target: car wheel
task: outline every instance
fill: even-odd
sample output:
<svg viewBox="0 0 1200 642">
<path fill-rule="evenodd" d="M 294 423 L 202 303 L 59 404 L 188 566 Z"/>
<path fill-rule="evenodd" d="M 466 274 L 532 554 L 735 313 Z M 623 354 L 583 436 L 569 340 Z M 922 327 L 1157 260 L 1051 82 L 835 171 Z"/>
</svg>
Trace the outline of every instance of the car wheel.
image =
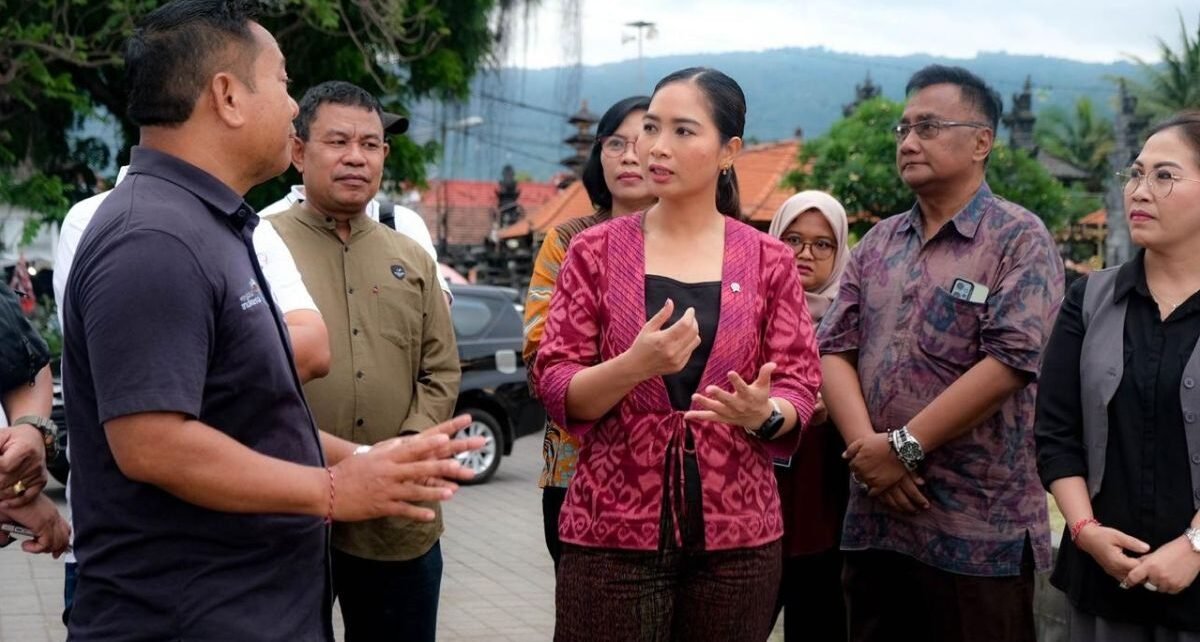
<svg viewBox="0 0 1200 642">
<path fill-rule="evenodd" d="M 468 485 L 484 483 L 493 476 L 499 466 L 503 450 L 503 436 L 499 423 L 489 412 L 474 408 L 469 408 L 462 411 L 470 415 L 473 421 L 465 428 L 456 434 L 456 438 L 485 437 L 486 444 L 478 450 L 462 453 L 456 456 L 461 465 L 474 471 L 475 475 L 473 479 L 463 483 Z"/>
</svg>

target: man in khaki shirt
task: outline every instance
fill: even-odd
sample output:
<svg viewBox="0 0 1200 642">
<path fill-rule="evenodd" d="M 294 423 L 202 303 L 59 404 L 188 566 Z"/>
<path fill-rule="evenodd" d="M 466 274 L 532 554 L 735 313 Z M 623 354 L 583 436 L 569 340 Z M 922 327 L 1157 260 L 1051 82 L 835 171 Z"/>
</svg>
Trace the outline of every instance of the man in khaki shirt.
<svg viewBox="0 0 1200 642">
<path fill-rule="evenodd" d="M 366 207 L 379 188 L 384 160 L 388 152 L 378 101 L 367 92 L 352 84 L 335 81 L 313 86 L 301 100 L 292 153 L 293 164 L 303 176 L 306 200 L 269 219 L 293 254 L 304 281 L 327 323 L 332 351 L 331 370 L 325 378 L 308 383 L 304 389 L 319 427 L 357 443 L 371 444 L 408 433 L 416 433 L 448 419 L 453 411 L 461 377 L 450 314 L 438 282 L 436 264 L 415 241 L 367 217 Z M 334 594 L 341 604 L 348 642 L 379 640 L 434 641 L 442 565 L 438 541 L 442 531 L 440 506 L 428 504 L 437 514 L 432 523 L 390 518 L 334 525 L 332 560 Z"/>
</svg>

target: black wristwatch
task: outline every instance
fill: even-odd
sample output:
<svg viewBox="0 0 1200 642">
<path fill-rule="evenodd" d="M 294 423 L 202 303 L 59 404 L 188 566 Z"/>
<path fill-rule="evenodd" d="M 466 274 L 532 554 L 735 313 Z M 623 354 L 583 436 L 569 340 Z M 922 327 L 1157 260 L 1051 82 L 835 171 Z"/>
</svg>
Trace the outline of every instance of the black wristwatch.
<svg viewBox="0 0 1200 642">
<path fill-rule="evenodd" d="M 31 415 L 27 415 L 18 418 L 11 423 L 12 426 L 27 424 L 33 426 L 42 434 L 46 460 L 50 460 L 55 458 L 57 454 L 57 438 L 58 430 L 56 425 L 51 419 L 43 417 Z"/>
<path fill-rule="evenodd" d="M 773 399 L 769 399 L 772 409 L 771 414 L 757 430 L 750 431 L 752 435 L 767 442 L 774 438 L 782 428 L 785 422 L 785 418 L 777 402 Z"/>
</svg>

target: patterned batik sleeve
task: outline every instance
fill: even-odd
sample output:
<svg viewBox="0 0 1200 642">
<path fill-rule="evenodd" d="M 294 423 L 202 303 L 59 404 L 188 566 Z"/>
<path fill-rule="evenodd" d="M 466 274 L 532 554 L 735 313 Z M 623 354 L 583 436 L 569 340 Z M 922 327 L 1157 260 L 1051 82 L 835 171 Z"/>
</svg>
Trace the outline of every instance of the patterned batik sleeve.
<svg viewBox="0 0 1200 642">
<path fill-rule="evenodd" d="M 567 414 L 567 393 L 570 382 L 578 372 L 600 362 L 600 278 L 594 267 L 600 265 L 594 245 L 600 236 L 583 243 L 584 238 L 578 237 L 573 242 L 561 267 L 545 324 L 544 335 L 533 366 L 538 395 L 542 400 L 549 418 L 556 424 L 575 436 L 581 436 L 591 429 L 595 422 L 569 421 Z"/>
<path fill-rule="evenodd" d="M 826 312 L 817 331 L 820 355 L 858 351 L 861 338 L 860 331 L 861 297 L 860 279 L 861 264 L 864 254 L 861 250 L 868 241 L 865 239 L 852 253 L 842 277 L 837 295 L 830 308 Z"/>
<path fill-rule="evenodd" d="M 1024 230 L 1018 233 L 1013 247 L 1003 261 L 1011 263 L 1003 271 L 998 283 L 988 297 L 980 335 L 981 348 L 983 352 L 1009 367 L 1035 377 L 1038 373 L 1041 355 L 1048 338 L 1064 293 L 1064 269 L 1052 237 L 1040 221 L 1035 220 Z"/>
<path fill-rule="evenodd" d="M 811 418 L 821 383 L 820 361 L 813 324 L 806 302 L 802 285 L 790 253 L 771 251 L 776 248 L 764 248 L 764 258 L 767 263 L 767 315 L 763 340 L 762 363 L 773 362 L 777 365 L 771 384 L 771 396 L 789 401 L 797 413 L 797 427 L 781 438 L 766 443 L 767 450 L 774 457 L 786 458 L 792 455 L 798 445 L 802 428 Z"/>
<path fill-rule="evenodd" d="M 544 239 L 534 264 L 534 268 L 527 292 L 525 304 L 523 359 L 527 367 L 530 389 L 536 393 L 535 371 L 533 365 L 543 336 L 545 323 L 559 270 L 565 255 L 565 250 L 556 229 L 551 229 Z"/>
</svg>

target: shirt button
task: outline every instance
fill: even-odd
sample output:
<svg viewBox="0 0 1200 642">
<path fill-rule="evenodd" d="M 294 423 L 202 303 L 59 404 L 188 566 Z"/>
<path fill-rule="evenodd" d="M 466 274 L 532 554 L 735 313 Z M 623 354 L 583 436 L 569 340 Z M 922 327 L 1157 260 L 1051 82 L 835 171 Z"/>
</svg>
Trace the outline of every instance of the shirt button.
<svg viewBox="0 0 1200 642">
<path fill-rule="evenodd" d="M 326 217 L 325 222 L 328 223 L 333 223 L 334 221 L 335 220 L 331 217 Z"/>
<path fill-rule="evenodd" d="M 1200 465 L 1200 453 L 1195 453 L 1197 454 L 1193 454 L 1191 459 L 1194 464 L 1196 464 Z"/>
<path fill-rule="evenodd" d="M 349 252 L 349 248 L 348 246 L 344 246 L 344 252 L 348 253 Z"/>
<path fill-rule="evenodd" d="M 359 333 L 358 329 L 352 329 L 352 335 L 357 336 Z"/>
<path fill-rule="evenodd" d="M 1194 388 L 1195 384 L 1195 380 L 1191 377 L 1186 377 L 1183 381 L 1184 387 L 1188 389 Z"/>
<path fill-rule="evenodd" d="M 356 421 L 356 426 L 360 426 L 359 427 L 363 426 L 364 422 L 363 418 L 358 418 Z"/>
<path fill-rule="evenodd" d="M 364 374 L 362 370 L 356 372 L 356 377 L 360 379 L 363 378 Z"/>
<path fill-rule="evenodd" d="M 1191 412 L 1187 412 L 1185 415 L 1185 421 L 1188 423 L 1194 423 L 1196 419 L 1195 413 Z"/>
<path fill-rule="evenodd" d="M 348 287 L 348 294 L 351 294 L 351 296 L 354 292 L 354 288 L 350 287 L 349 289 Z"/>
</svg>

